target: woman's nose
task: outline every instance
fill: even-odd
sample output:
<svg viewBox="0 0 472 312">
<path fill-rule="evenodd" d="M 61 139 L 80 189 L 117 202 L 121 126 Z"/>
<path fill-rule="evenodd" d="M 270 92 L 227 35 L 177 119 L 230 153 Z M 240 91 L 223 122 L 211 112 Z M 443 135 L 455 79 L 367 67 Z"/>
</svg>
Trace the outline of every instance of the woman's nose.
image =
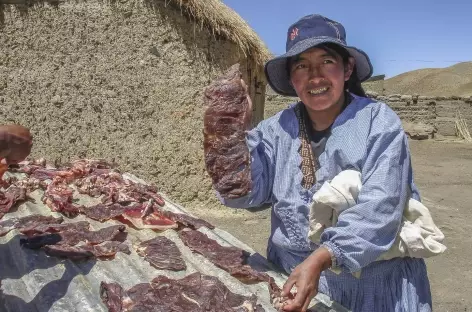
<svg viewBox="0 0 472 312">
<path fill-rule="evenodd" d="M 309 68 L 309 79 L 315 81 L 319 79 L 323 79 L 322 71 L 321 70 L 319 66 L 315 65 L 311 65 Z"/>
</svg>

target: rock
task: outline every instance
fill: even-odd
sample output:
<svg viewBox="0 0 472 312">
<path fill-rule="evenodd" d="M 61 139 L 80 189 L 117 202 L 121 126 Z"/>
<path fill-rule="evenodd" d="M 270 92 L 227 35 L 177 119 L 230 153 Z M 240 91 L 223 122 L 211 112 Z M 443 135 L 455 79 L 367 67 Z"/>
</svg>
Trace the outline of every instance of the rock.
<svg viewBox="0 0 472 312">
<path fill-rule="evenodd" d="M 409 102 L 413 100 L 413 97 L 410 95 L 402 95 L 400 99 L 403 101 L 405 101 Z"/>
<path fill-rule="evenodd" d="M 432 138 L 434 137 L 435 129 L 432 125 L 428 125 L 421 122 L 417 123 L 405 122 L 403 125 L 405 132 L 411 139 L 416 140 L 423 140 L 427 139 Z"/>
<path fill-rule="evenodd" d="M 367 92 L 366 90 L 366 95 L 371 98 L 376 98 L 378 97 L 378 93 L 377 92 L 368 90 Z"/>
<path fill-rule="evenodd" d="M 51 103 L 56 106 L 59 107 L 61 107 L 63 104 L 63 102 L 59 95 L 55 95 L 51 100 Z"/>
<path fill-rule="evenodd" d="M 383 101 L 384 102 L 388 100 L 388 97 L 386 96 L 378 96 L 377 99 L 379 101 Z"/>
<path fill-rule="evenodd" d="M 422 101 L 431 100 L 431 97 L 427 96 L 420 96 L 419 95 L 418 100 Z"/>
<path fill-rule="evenodd" d="M 111 90 L 107 90 L 103 93 L 108 97 L 113 98 L 117 96 L 117 93 L 115 91 Z"/>
<path fill-rule="evenodd" d="M 155 46 L 152 46 L 150 49 L 150 53 L 158 57 L 160 57 L 161 56 L 159 52 Z"/>
</svg>

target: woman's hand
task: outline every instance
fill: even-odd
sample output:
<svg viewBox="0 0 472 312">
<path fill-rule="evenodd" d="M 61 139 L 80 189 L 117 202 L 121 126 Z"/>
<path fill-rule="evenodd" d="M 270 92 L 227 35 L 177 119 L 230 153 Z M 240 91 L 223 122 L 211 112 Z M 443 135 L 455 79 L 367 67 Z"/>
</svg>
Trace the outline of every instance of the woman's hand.
<svg viewBox="0 0 472 312">
<path fill-rule="evenodd" d="M 296 285 L 297 291 L 294 299 L 290 299 L 286 301 L 283 307 L 283 311 L 299 311 L 304 312 L 306 311 L 311 300 L 318 293 L 318 285 L 321 272 L 331 266 L 331 254 L 326 248 L 320 247 L 305 260 L 294 269 L 283 287 L 282 296 L 288 296 L 293 286 Z"/>
<path fill-rule="evenodd" d="M 30 154 L 32 147 L 32 135 L 28 129 L 20 125 L 14 124 L 8 125 L 0 125 L 0 158 L 4 158 L 5 165 L 11 164 L 15 164 L 20 162 L 24 160 Z"/>
</svg>

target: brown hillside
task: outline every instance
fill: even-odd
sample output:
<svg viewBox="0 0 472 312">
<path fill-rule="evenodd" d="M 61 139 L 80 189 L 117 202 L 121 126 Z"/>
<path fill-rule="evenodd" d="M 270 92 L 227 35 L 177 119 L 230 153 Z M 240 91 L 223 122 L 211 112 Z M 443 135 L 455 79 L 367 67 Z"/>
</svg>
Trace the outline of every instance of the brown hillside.
<svg viewBox="0 0 472 312">
<path fill-rule="evenodd" d="M 385 94 L 416 94 L 432 96 L 450 96 L 454 95 L 461 96 L 472 96 L 472 62 L 462 62 L 446 68 L 431 68 L 416 70 L 404 73 L 386 80 L 385 81 Z"/>
</svg>

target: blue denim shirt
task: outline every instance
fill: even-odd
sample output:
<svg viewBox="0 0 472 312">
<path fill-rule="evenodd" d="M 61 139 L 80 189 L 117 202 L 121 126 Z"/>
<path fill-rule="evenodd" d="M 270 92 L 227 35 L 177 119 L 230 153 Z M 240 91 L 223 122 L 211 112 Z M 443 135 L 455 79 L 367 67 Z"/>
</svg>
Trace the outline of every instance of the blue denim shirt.
<svg viewBox="0 0 472 312">
<path fill-rule="evenodd" d="M 298 151 L 300 146 L 298 122 L 293 109 L 294 105 L 261 122 L 247 134 L 247 143 L 251 156 L 252 184 L 251 192 L 244 197 L 233 199 L 224 199 L 218 196 L 223 204 L 230 207 L 241 208 L 253 207 L 268 203 L 272 205 L 272 223 L 268 249 L 273 245 L 279 250 L 296 255 L 309 254 L 318 247 L 307 239 L 309 227 L 309 209 L 313 195 L 325 181 L 330 180 L 343 170 L 354 169 L 361 172 L 363 187 L 359 195 L 357 204 L 341 213 L 335 227 L 327 228 L 321 236 L 321 243 L 331 248 L 335 255 L 338 264 L 343 270 L 354 272 L 372 263 L 382 253 L 388 250 L 393 243 L 400 226 L 409 188 L 413 198 L 420 200 L 418 192 L 413 179 L 408 141 L 400 120 L 396 113 L 386 104 L 352 94 L 353 100 L 337 118 L 333 124 L 331 133 L 326 142 L 325 150 L 319 157 L 320 168 L 316 173 L 316 184 L 310 189 L 304 189 L 301 184 L 303 175 L 300 168 L 301 158 Z"/>
</svg>

